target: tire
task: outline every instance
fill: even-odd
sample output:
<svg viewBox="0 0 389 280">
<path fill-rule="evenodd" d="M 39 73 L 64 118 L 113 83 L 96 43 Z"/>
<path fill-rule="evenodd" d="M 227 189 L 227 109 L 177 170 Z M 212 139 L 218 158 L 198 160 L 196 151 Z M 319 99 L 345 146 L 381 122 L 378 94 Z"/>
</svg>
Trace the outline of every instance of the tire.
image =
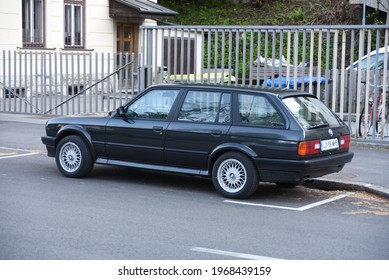
<svg viewBox="0 0 389 280">
<path fill-rule="evenodd" d="M 214 187 L 219 193 L 228 198 L 246 198 L 253 194 L 257 190 L 259 183 L 259 176 L 256 167 L 248 157 L 240 153 L 234 152 L 229 152 L 220 156 L 216 161 L 212 169 L 212 176 Z"/>
<path fill-rule="evenodd" d="M 56 152 L 56 161 L 57 167 L 62 174 L 68 177 L 75 178 L 79 178 L 88 175 L 91 171 L 94 165 L 94 160 L 86 143 L 80 136 L 72 135 L 64 138 L 60 141 L 57 147 Z"/>
<path fill-rule="evenodd" d="M 365 121 L 364 116 L 365 112 L 365 108 L 363 108 L 360 114 L 359 121 L 359 136 L 362 137 L 364 136 L 365 132 Z M 369 115 L 368 120 L 368 131 L 367 135 L 372 135 L 369 133 L 373 133 L 372 129 L 371 131 L 372 125 L 372 121 Z M 378 130 L 377 124 L 376 122 L 376 134 Z"/>
<path fill-rule="evenodd" d="M 362 137 L 364 136 L 365 126 L 364 127 L 365 119 L 364 121 L 365 108 L 363 108 L 360 114 L 359 121 L 359 136 Z M 371 136 L 373 133 L 373 128 L 372 130 L 373 124 L 373 119 L 370 119 L 370 115 L 368 118 L 368 131 L 367 136 Z M 375 135 L 379 135 L 380 131 L 380 123 L 381 121 L 379 117 L 376 121 L 375 126 Z M 380 112 L 380 116 L 382 115 Z"/>
</svg>

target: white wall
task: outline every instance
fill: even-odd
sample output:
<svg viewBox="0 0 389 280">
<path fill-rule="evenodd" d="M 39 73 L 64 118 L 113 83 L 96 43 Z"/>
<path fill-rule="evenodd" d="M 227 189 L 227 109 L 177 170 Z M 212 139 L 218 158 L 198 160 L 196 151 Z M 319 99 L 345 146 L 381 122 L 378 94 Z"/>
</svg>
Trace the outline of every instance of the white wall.
<svg viewBox="0 0 389 280">
<path fill-rule="evenodd" d="M 109 17 L 109 0 L 87 0 L 85 5 L 85 49 L 92 49 L 97 52 L 113 52 L 115 49 L 115 36 L 116 32 L 113 19 Z M 22 36 L 22 0 L 0 0 L 0 50 L 14 50 L 23 47 Z M 62 0 L 47 0 L 45 8 L 45 36 L 46 42 L 45 47 L 50 49 L 54 48 L 59 50 L 64 48 L 64 5 Z"/>
<path fill-rule="evenodd" d="M 109 0 L 96 0 L 90 1 L 86 1 L 86 23 L 85 21 L 86 26 L 85 31 L 86 35 L 85 46 L 86 49 L 93 49 L 98 52 L 114 52 L 116 49 L 115 42 L 116 44 L 116 30 L 113 19 L 109 17 Z"/>
<path fill-rule="evenodd" d="M 46 33 L 46 48 L 63 48 L 63 37 L 64 22 L 63 20 L 64 16 L 64 12 L 63 1 L 59 0 L 53 0 L 49 1 L 46 1 L 45 14 L 46 19 L 45 23 Z"/>
<path fill-rule="evenodd" d="M 0 0 L 0 50 L 13 50 L 17 47 L 20 47 L 22 44 L 22 28 L 21 5 L 21 1 Z"/>
</svg>

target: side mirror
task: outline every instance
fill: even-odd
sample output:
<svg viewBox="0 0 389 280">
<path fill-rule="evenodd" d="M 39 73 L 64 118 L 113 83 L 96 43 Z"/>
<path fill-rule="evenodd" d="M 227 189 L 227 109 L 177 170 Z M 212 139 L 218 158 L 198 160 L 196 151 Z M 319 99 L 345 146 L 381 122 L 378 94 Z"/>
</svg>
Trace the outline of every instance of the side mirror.
<svg viewBox="0 0 389 280">
<path fill-rule="evenodd" d="M 126 113 L 125 108 L 122 106 L 121 105 L 118 109 L 117 107 L 116 114 L 123 118 L 124 116 L 125 118 Z"/>
</svg>

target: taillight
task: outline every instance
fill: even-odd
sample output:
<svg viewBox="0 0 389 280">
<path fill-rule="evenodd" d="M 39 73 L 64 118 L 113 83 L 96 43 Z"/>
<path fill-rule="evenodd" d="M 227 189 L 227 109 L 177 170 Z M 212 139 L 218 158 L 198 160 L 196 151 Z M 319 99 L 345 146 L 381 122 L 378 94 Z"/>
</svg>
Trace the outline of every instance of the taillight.
<svg viewBox="0 0 389 280">
<path fill-rule="evenodd" d="M 311 140 L 313 141 L 308 141 L 300 142 L 298 148 L 298 155 L 303 156 L 317 154 L 321 153 L 320 152 L 320 140 Z"/>
<path fill-rule="evenodd" d="M 351 138 L 350 135 L 345 135 L 347 136 L 341 136 L 340 139 L 340 149 L 345 149 L 350 147 Z"/>
</svg>

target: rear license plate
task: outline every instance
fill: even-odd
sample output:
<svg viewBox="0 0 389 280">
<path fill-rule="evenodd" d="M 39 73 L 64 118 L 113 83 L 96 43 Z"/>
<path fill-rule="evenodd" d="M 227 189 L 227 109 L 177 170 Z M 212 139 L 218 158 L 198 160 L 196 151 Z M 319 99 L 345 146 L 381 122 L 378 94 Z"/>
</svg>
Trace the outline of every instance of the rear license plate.
<svg viewBox="0 0 389 280">
<path fill-rule="evenodd" d="M 330 139 L 322 140 L 321 143 L 321 151 L 325 151 L 329 150 L 338 149 L 339 147 L 339 143 L 337 138 L 332 138 L 334 139 Z"/>
</svg>

